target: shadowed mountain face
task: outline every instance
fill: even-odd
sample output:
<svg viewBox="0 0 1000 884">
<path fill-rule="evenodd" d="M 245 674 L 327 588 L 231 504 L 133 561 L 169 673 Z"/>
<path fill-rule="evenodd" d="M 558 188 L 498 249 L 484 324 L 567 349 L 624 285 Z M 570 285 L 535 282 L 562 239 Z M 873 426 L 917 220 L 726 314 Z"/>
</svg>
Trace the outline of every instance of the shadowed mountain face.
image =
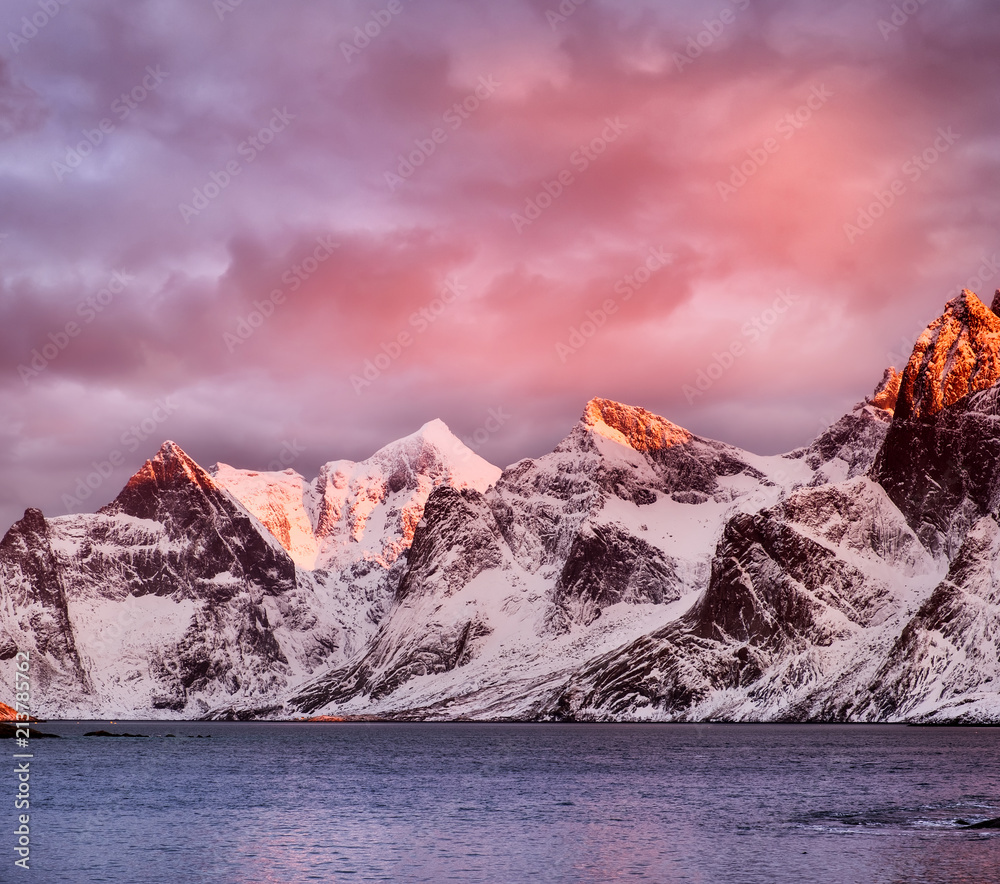
<svg viewBox="0 0 1000 884">
<path fill-rule="evenodd" d="M 996 510 L 1000 490 L 998 470 L 1000 463 L 1000 426 L 997 415 L 997 381 L 1000 377 L 1000 319 L 972 293 L 967 291 L 947 304 L 944 314 L 923 332 L 903 373 L 895 416 L 871 474 L 886 490 L 931 552 L 951 558 L 958 552 L 965 534 L 979 518 Z"/>
<path fill-rule="evenodd" d="M 36 691 L 85 690 L 89 687 L 87 675 L 81 664 L 68 614 L 65 588 L 52 545 L 52 535 L 41 511 L 28 508 L 23 518 L 12 527 L 0 543 L 0 586 L 3 592 L 4 611 L 0 625 L 0 660 L 13 662 L 19 650 L 28 653 L 33 686 Z M 14 683 L 12 671 L 10 684 Z"/>
<path fill-rule="evenodd" d="M 115 500 L 99 512 L 107 516 L 125 516 L 161 525 L 170 544 L 144 559 L 131 558 L 134 569 L 128 590 L 135 596 L 145 593 L 172 594 L 182 587 L 196 590 L 198 596 L 224 602 L 226 595 L 245 585 L 255 585 L 272 595 L 295 588 L 295 568 L 287 553 L 276 543 L 263 535 L 247 511 L 214 483 L 208 473 L 190 459 L 175 443 L 168 441 L 130 480 Z M 93 537 L 99 541 L 114 522 L 109 520 Z M 229 576 L 226 580 L 214 580 L 221 573 Z"/>
<path fill-rule="evenodd" d="M 403 719 L 878 721 L 1000 721 L 1000 601 L 995 563 L 1000 559 L 1000 384 L 1000 317 L 965 291 L 922 334 L 904 370 L 888 369 L 873 393 L 808 446 L 783 456 L 761 457 L 694 434 L 641 408 L 595 398 L 555 451 L 499 470 L 472 454 L 437 420 L 359 463 L 331 460 L 311 482 L 293 472 L 260 473 L 219 465 L 206 472 L 173 443 L 165 444 L 100 514 L 47 519 L 31 509 L 0 544 L 0 669 L 23 647 L 39 659 L 39 701 L 45 714 L 253 717 L 302 714 L 365 715 Z"/>
</svg>

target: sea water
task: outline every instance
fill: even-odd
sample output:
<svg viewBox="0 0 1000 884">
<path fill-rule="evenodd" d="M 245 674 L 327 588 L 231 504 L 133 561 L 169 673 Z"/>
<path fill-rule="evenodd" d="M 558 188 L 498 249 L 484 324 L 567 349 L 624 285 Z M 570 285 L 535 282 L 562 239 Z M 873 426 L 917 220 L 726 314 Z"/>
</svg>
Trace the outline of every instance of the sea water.
<svg viewBox="0 0 1000 884">
<path fill-rule="evenodd" d="M 0 881 L 242 884 L 246 882 L 599 882 L 630 881 L 752 884 L 947 882 L 1000 882 L 1000 831 L 962 829 L 959 824 L 1000 816 L 1000 729 L 844 725 L 727 725 L 52 722 L 37 726 L 63 739 L 31 739 L 30 873 L 14 866 L 16 812 L 8 801 L 6 836 L 0 837 Z M 95 728 L 142 737 L 83 736 Z M 11 759 L 5 793 L 17 791 Z"/>
</svg>

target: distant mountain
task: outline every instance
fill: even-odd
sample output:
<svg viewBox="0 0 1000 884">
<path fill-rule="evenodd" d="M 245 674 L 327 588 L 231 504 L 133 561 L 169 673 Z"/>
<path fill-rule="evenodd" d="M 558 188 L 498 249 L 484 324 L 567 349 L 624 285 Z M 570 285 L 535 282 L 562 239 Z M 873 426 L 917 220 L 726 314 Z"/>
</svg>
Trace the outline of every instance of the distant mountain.
<svg viewBox="0 0 1000 884">
<path fill-rule="evenodd" d="M 170 441 L 132 478 L 116 500 L 97 514 L 47 518 L 30 509 L 0 543 L 0 668 L 11 668 L 17 649 L 30 650 L 37 711 L 43 715 L 190 717 L 374 716 L 403 719 L 862 721 L 1000 721 L 1000 395 L 1000 315 L 966 290 L 921 335 L 904 370 L 888 369 L 873 393 L 806 447 L 764 458 L 696 435 L 641 408 L 595 398 L 554 452 L 501 470 L 484 462 L 436 420 L 360 463 L 332 461 L 311 482 L 294 472 L 257 473 L 219 464 L 206 472 Z"/>
</svg>

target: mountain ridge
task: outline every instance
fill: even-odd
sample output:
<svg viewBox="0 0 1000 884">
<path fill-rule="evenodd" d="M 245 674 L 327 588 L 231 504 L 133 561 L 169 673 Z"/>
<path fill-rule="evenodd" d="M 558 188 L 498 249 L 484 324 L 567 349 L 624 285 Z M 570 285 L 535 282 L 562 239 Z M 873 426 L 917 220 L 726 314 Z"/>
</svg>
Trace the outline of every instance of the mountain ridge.
<svg viewBox="0 0 1000 884">
<path fill-rule="evenodd" d="M 45 714 L 233 718 L 324 716 L 426 719 L 733 721 L 1000 721 L 1000 576 L 1000 316 L 966 289 L 929 324 L 902 370 L 889 368 L 869 396 L 804 448 L 766 458 L 693 433 L 638 406 L 595 397 L 552 452 L 498 469 L 461 444 L 439 420 L 359 461 L 329 461 L 311 481 L 290 470 L 265 474 L 219 464 L 206 471 L 169 440 L 99 513 L 47 519 L 32 509 L 0 541 L 0 671 L 23 646 L 40 659 L 38 698 Z"/>
</svg>

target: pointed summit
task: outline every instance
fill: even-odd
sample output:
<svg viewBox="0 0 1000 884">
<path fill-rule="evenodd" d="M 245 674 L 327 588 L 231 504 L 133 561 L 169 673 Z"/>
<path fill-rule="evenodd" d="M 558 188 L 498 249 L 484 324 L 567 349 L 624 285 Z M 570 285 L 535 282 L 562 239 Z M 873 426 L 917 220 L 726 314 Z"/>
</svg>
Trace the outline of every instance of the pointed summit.
<svg viewBox="0 0 1000 884">
<path fill-rule="evenodd" d="M 688 442 L 693 438 L 691 433 L 667 420 L 640 407 L 625 405 L 608 399 L 594 398 L 587 403 L 580 421 L 584 426 L 605 437 L 641 452 L 663 449 Z"/>
<path fill-rule="evenodd" d="M 360 468 L 377 468 L 393 476 L 391 490 L 397 490 L 401 483 L 409 485 L 418 474 L 426 474 L 436 482 L 443 480 L 456 487 L 471 487 L 483 492 L 500 477 L 501 470 L 483 458 L 452 432 L 441 419 L 433 419 L 411 434 L 388 444 L 356 466 Z M 485 434 L 485 440 L 489 438 L 490 432 L 481 428 L 477 433 Z M 473 438 L 470 442 L 477 444 L 481 440 Z"/>
<path fill-rule="evenodd" d="M 966 290 L 947 303 L 944 313 L 927 327 L 918 340 L 903 373 L 895 414 L 901 420 L 935 414 L 970 393 L 990 388 L 1000 380 L 1000 318 L 971 291 Z"/>
<path fill-rule="evenodd" d="M 150 459 L 133 475 L 114 501 L 100 511 L 107 513 L 122 513 L 140 518 L 156 518 L 161 515 L 167 499 L 173 500 L 175 507 L 179 499 L 190 499 L 192 495 L 200 499 L 206 496 L 213 500 L 222 493 L 208 473 L 193 460 L 175 443 L 169 440 L 163 443 L 156 455 Z"/>
<path fill-rule="evenodd" d="M 161 446 L 156 455 L 147 461 L 130 479 L 122 493 L 131 488 L 151 485 L 157 489 L 162 490 L 189 483 L 193 483 L 204 490 L 215 487 L 209 474 L 184 452 L 182 448 L 171 440 L 167 440 Z"/>
</svg>

